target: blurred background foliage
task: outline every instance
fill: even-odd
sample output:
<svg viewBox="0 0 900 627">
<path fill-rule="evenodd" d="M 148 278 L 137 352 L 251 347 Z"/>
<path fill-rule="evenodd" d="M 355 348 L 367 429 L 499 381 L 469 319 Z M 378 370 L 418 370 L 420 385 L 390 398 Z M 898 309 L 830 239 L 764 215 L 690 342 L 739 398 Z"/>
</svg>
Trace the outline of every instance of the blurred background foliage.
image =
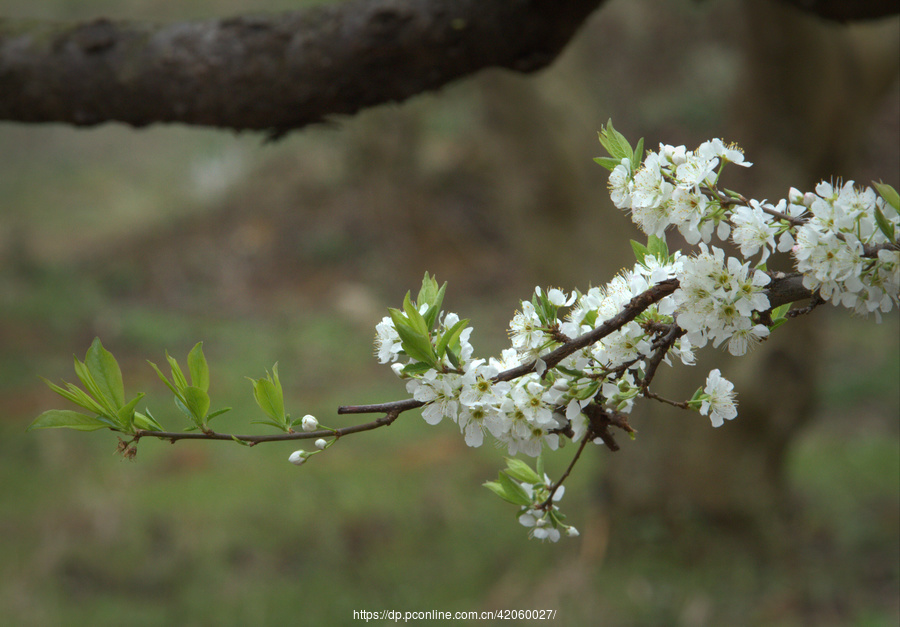
<svg viewBox="0 0 900 627">
<path fill-rule="evenodd" d="M 501 467 L 502 450 L 469 450 L 449 423 L 433 429 L 410 413 L 389 428 L 347 439 L 299 469 L 286 463 L 292 444 L 271 444 L 251 449 L 219 443 L 142 441 L 134 463 L 116 457 L 114 435 L 23 430 L 44 409 L 65 406 L 38 378 L 75 380 L 71 363 L 98 334 L 123 365 L 128 391 L 145 391 L 154 414 L 168 427 L 181 428 L 174 406 L 145 359 L 161 363 L 166 349 L 181 360 L 198 339 L 211 362 L 213 407 L 234 406 L 215 426 L 221 431 L 248 432 L 247 421 L 259 418 L 248 381 L 278 361 L 291 412 L 337 427 L 352 422 L 335 414 L 337 405 L 402 399 L 404 387 L 372 358 L 373 326 L 428 271 L 449 284 L 445 306 L 473 320 L 476 351 L 499 353 L 512 312 L 535 285 L 583 288 L 604 282 L 633 259 L 627 241 L 640 235 L 608 201 L 595 133 L 609 117 L 632 140 L 693 145 L 714 135 L 741 143 L 758 167 L 732 174 L 728 186 L 770 200 L 833 175 L 899 184 L 898 20 L 843 28 L 757 2 L 612 1 L 600 9 L 555 65 L 530 77 L 492 70 L 433 93 L 264 143 L 259 136 L 179 127 L 74 129 L 0 124 L 0 526 L 0 613 L 10 625 L 185 625 L 352 624 L 352 610 L 556 609 L 562 625 L 896 625 L 900 616 L 900 336 L 896 311 L 880 325 L 826 309 L 786 326 L 750 359 L 722 366 L 739 381 L 740 419 L 715 432 L 697 415 L 638 406 L 633 423 L 641 433 L 619 453 L 591 450 L 570 480 L 563 506 L 582 536 L 550 546 L 527 540 L 511 509 L 479 486 Z M 300 1 L 1 0 L 0 13 L 8 17 L 179 19 L 296 8 Z M 681 397 L 703 382 L 703 366 L 672 375 Z M 559 474 L 570 454 L 550 456 L 548 469 Z"/>
</svg>

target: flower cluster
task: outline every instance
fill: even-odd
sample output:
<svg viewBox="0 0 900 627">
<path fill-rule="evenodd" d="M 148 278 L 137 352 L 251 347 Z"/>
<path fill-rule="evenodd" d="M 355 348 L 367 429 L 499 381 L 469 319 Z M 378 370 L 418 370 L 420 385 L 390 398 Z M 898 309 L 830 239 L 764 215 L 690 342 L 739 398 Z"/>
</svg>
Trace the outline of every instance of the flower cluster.
<svg viewBox="0 0 900 627">
<path fill-rule="evenodd" d="M 717 248 L 707 249 L 706 244 L 700 244 L 701 253 L 683 261 L 679 274 L 680 288 L 674 295 L 677 310 L 676 321 L 687 333 L 687 337 L 694 346 L 701 347 L 711 340 L 715 347 L 726 341 L 729 352 L 737 356 L 745 354 L 750 346 L 767 337 L 770 331 L 765 325 L 753 323 L 753 313 L 768 310 L 769 301 L 762 289 L 771 281 L 769 276 L 758 270 L 751 270 L 748 265 L 731 256 L 726 263 L 724 251 Z"/>
<path fill-rule="evenodd" d="M 481 446 L 487 432 L 512 455 L 521 452 L 538 459 L 545 447 L 555 451 L 569 440 L 616 446 L 607 428 L 614 425 L 633 435 L 626 418 L 638 397 L 647 397 L 700 412 L 717 428 L 737 416 L 733 385 L 717 369 L 710 372 L 705 384 L 689 401 L 668 401 L 648 390 L 659 365 L 676 359 L 693 366 L 695 350 L 709 343 L 740 356 L 768 337 L 770 330 L 785 321 L 786 304 L 773 309 L 766 291 L 774 278 L 764 265 L 772 253 L 792 251 L 805 287 L 861 313 L 889 311 L 897 301 L 900 284 L 900 202 L 892 188 L 857 190 L 849 183 L 838 189 L 822 182 L 811 195 L 791 190 L 789 198 L 773 204 L 717 188 L 725 165 L 750 166 L 740 149 L 714 138 L 694 150 L 666 145 L 644 156 L 608 124 L 599 137 L 612 157 L 596 160 L 611 171 L 608 187 L 615 206 L 630 211 L 634 222 L 650 237 L 647 246 L 632 241 L 638 263 L 604 285 L 582 292 L 538 288 L 513 316 L 509 328 L 511 346 L 497 358 L 475 358 L 468 321 L 441 310 L 445 288 L 426 274 L 416 302 L 407 293 L 402 309 L 394 309 L 376 326 L 376 352 L 380 363 L 389 363 L 415 400 L 423 404 L 422 417 L 432 426 L 446 419 L 457 425 L 469 446 Z M 519 522 L 532 529 L 531 536 L 556 541 L 565 527 L 553 503 L 562 495 L 562 486 L 551 484 L 541 469 L 534 477 L 511 460 L 506 477 L 488 487 L 521 507 Z M 699 250 L 694 254 L 669 253 L 664 237 L 671 226 Z M 741 256 L 730 256 L 710 242 L 714 236 L 738 247 Z"/>
<path fill-rule="evenodd" d="M 900 286 L 900 249 L 897 245 L 897 234 L 900 230 L 900 215 L 870 188 L 857 189 L 851 180 L 840 187 L 822 181 L 812 193 L 802 194 L 793 188 L 790 194 L 791 206 L 800 211 L 808 210 L 811 215 L 798 229 L 793 253 L 799 270 L 804 274 L 804 287 L 818 290 L 822 298 L 851 309 L 860 314 L 887 312 L 897 303 Z"/>
<path fill-rule="evenodd" d="M 529 537 L 557 542 L 563 533 L 570 537 L 577 537 L 579 533 L 575 527 L 564 523 L 565 518 L 556 504 L 563 496 L 565 489 L 563 485 L 554 485 L 543 471 L 542 461 L 539 457 L 536 471 L 519 459 L 507 459 L 507 468 L 500 472 L 496 481 L 485 482 L 485 486 L 501 498 L 519 507 L 518 522 L 529 529 Z"/>
<path fill-rule="evenodd" d="M 806 289 L 817 290 L 822 298 L 865 315 L 873 312 L 877 318 L 897 304 L 900 291 L 900 202 L 890 186 L 875 184 L 881 195 L 871 188 L 856 188 L 852 181 L 838 186 L 822 181 L 811 194 L 792 188 L 787 198 L 773 204 L 718 190 L 717 184 L 726 163 L 749 166 L 738 146 L 726 146 L 719 138 L 701 144 L 695 151 L 663 144 L 640 161 L 638 151 L 622 150 L 623 138 L 609 125 L 601 134 L 601 141 L 615 158 L 602 158 L 597 161 L 611 170 L 608 189 L 616 207 L 630 211 L 633 221 L 647 235 L 663 238 L 667 229 L 675 226 L 689 244 L 710 243 L 713 234 L 738 246 L 745 261 L 735 260 L 736 264 L 749 268 L 747 260 L 759 252 L 761 267 L 773 252 L 792 252 Z M 757 326 L 743 322 L 743 332 L 761 340 Z M 747 340 L 742 338 L 728 346 L 732 352 L 746 348 Z M 717 257 L 723 253 L 712 247 L 711 253 Z M 715 318 L 702 315 L 707 323 Z M 720 310 L 727 315 L 729 307 Z"/>
</svg>

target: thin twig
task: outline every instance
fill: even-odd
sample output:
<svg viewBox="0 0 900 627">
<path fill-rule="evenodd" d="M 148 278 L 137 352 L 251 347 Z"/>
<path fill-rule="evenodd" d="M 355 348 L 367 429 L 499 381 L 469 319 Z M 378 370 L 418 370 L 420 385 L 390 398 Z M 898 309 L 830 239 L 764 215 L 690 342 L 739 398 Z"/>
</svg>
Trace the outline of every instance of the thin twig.
<svg viewBox="0 0 900 627">
<path fill-rule="evenodd" d="M 579 446 L 578 450 L 565 471 L 555 483 L 551 486 L 548 498 L 539 506 L 539 509 L 545 510 L 549 508 L 552 504 L 553 497 L 558 489 L 570 474 L 582 453 L 588 441 L 592 440 L 590 431 L 585 433 Z"/>
<path fill-rule="evenodd" d="M 683 409 L 689 409 L 690 407 L 687 402 L 679 401 L 674 401 L 660 396 L 646 389 L 641 393 L 644 397 L 656 400 L 660 402 L 674 406 Z"/>
<path fill-rule="evenodd" d="M 392 424 L 403 410 L 399 409 L 388 409 L 385 416 L 373 421 L 332 430 L 326 430 L 322 429 L 310 432 L 297 432 L 266 435 L 241 435 L 212 432 L 171 432 L 136 429 L 134 435 L 135 440 L 145 437 L 152 437 L 164 440 L 168 440 L 173 443 L 179 440 L 236 440 L 251 445 L 267 442 L 313 439 L 332 437 L 338 438 L 347 435 L 371 430 Z"/>
</svg>

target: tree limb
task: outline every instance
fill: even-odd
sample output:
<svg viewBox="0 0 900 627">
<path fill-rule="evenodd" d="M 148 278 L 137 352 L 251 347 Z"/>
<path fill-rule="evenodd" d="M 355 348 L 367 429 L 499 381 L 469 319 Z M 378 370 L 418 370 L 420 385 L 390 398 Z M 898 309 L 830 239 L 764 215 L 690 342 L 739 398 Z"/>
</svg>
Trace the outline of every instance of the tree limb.
<svg viewBox="0 0 900 627">
<path fill-rule="evenodd" d="M 355 0 L 286 13 L 160 24 L 99 19 L 87 22 L 54 22 L 30 20 L 0 20 L 0 119 L 27 122 L 61 122 L 83 127 L 114 120 L 138 127 L 163 121 L 242 130 L 264 130 L 276 135 L 339 115 L 349 115 L 376 104 L 402 101 L 414 95 L 439 88 L 453 80 L 492 66 L 530 73 L 547 65 L 559 54 L 581 24 L 604 0 Z"/>
</svg>

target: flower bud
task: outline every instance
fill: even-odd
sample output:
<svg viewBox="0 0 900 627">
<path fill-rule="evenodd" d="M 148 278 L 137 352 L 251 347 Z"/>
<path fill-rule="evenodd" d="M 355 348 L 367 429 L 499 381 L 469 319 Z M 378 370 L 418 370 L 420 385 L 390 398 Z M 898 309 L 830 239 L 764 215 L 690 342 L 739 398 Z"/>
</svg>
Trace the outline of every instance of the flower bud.
<svg viewBox="0 0 900 627">
<path fill-rule="evenodd" d="M 294 452 L 289 456 L 289 461 L 293 464 L 299 466 L 306 462 L 306 461 L 311 454 L 302 449 Z"/>
<path fill-rule="evenodd" d="M 303 430 L 308 432 L 316 430 L 318 427 L 318 421 L 314 416 L 307 414 L 302 419 L 301 425 Z"/>
<path fill-rule="evenodd" d="M 323 450 L 326 446 L 327 442 L 324 438 L 320 438 L 316 440 L 314 444 L 319 450 Z"/>
</svg>

